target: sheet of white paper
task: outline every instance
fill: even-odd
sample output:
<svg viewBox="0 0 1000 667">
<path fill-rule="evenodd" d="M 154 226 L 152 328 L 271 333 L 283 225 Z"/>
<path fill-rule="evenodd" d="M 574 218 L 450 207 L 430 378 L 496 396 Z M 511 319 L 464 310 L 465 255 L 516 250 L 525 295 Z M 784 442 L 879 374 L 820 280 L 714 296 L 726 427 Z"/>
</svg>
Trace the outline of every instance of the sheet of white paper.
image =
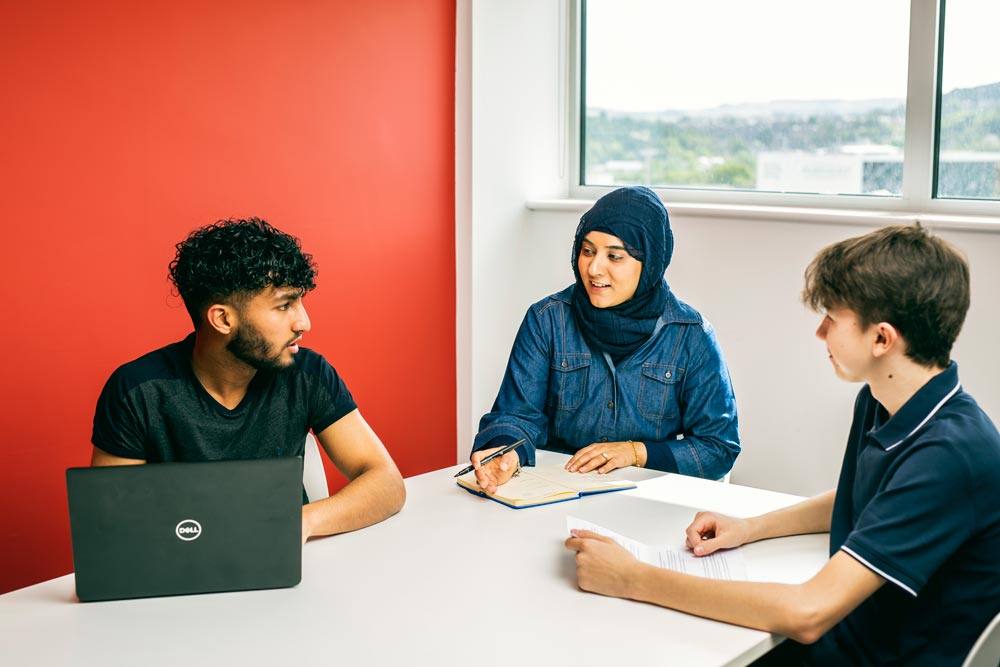
<svg viewBox="0 0 1000 667">
<path fill-rule="evenodd" d="M 697 557 L 689 550 L 683 547 L 657 546 L 647 545 L 585 520 L 572 516 L 567 516 L 567 532 L 574 529 L 587 530 L 612 539 L 628 551 L 637 559 L 645 563 L 688 574 L 722 580 L 747 580 L 746 563 L 740 548 L 731 549 L 714 553 L 708 556 Z"/>
</svg>

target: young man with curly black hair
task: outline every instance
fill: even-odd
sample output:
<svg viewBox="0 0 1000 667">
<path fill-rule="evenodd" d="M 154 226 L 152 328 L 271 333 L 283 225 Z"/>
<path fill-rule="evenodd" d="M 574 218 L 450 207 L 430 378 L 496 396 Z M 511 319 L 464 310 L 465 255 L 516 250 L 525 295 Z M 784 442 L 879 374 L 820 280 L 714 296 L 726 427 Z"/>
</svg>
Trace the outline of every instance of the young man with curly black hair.
<svg viewBox="0 0 1000 667">
<path fill-rule="evenodd" d="M 178 246 L 169 268 L 171 280 L 181 296 L 196 329 L 188 337 L 119 367 L 111 376 L 100 395 L 94 419 L 92 466 L 182 461 L 204 461 L 302 455 L 309 430 L 350 482 L 332 497 L 303 505 L 302 539 L 354 530 L 376 523 L 399 511 L 406 497 L 401 475 L 379 438 L 364 420 L 339 374 L 322 356 L 298 344 L 311 325 L 302 298 L 316 286 L 313 258 L 301 250 L 299 241 L 258 218 L 220 221 L 194 231 Z"/>
<path fill-rule="evenodd" d="M 815 334 L 824 342 L 835 374 L 845 381 L 866 383 L 857 397 L 853 423 L 837 488 L 788 508 L 744 520 L 701 511 L 687 530 L 687 545 L 699 557 L 754 541 L 796 534 L 830 532 L 830 560 L 812 579 L 799 585 L 708 580 L 641 564 L 613 542 L 588 531 L 575 531 L 565 545 L 576 553 L 579 584 L 584 590 L 647 601 L 701 616 L 786 635 L 802 643 L 786 643 L 763 660 L 773 665 L 960 665 L 983 629 L 1000 610 L 1000 434 L 972 397 L 963 391 L 950 352 L 963 323 L 970 300 L 968 265 L 956 249 L 919 226 L 893 226 L 831 245 L 820 252 L 806 271 L 805 302 L 825 315 Z"/>
</svg>

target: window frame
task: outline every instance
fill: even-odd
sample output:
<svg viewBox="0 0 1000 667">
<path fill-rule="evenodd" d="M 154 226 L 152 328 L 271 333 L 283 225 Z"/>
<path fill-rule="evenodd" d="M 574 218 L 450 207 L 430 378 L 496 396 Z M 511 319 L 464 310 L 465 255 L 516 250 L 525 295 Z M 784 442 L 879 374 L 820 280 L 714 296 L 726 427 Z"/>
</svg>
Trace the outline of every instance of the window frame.
<svg viewBox="0 0 1000 667">
<path fill-rule="evenodd" d="M 825 210 L 836 216 L 840 212 L 850 218 L 862 213 L 890 216 L 897 215 L 907 220 L 973 216 L 1000 217 L 1000 200 L 948 199 L 935 197 L 939 115 L 941 74 L 938 67 L 943 46 L 943 17 L 946 0 L 910 0 L 910 19 L 902 194 L 896 197 L 857 195 L 824 195 L 657 186 L 653 188 L 663 199 L 691 212 L 709 215 L 720 212 L 759 209 L 759 214 L 771 209 L 778 218 L 784 208 L 793 219 L 792 210 Z M 568 145 L 569 182 L 568 194 L 571 199 L 594 200 L 615 186 L 581 185 L 583 169 L 582 158 L 585 124 L 583 62 L 584 0 L 570 0 L 568 15 L 569 84 Z"/>
</svg>

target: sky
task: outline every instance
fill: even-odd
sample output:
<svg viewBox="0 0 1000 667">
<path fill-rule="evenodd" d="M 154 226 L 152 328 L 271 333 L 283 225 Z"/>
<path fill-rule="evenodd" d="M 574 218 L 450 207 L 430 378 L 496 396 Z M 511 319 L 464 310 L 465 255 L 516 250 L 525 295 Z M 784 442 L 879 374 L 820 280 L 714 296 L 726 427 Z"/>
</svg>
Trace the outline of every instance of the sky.
<svg viewBox="0 0 1000 667">
<path fill-rule="evenodd" d="M 801 0 L 588 0 L 587 107 L 632 111 L 709 108 L 723 104 L 759 103 L 775 100 L 905 98 L 910 0 L 840 0 L 833 2 Z M 1000 81 L 1000 50 L 995 47 L 996 26 L 1000 24 L 1000 0 L 947 0 L 944 91 Z"/>
</svg>

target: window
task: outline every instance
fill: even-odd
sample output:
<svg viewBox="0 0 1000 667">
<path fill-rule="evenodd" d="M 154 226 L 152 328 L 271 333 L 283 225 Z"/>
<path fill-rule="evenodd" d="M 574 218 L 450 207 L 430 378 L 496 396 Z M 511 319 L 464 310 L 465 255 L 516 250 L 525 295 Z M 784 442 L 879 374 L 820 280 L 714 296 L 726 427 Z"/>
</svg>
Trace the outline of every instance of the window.
<svg viewBox="0 0 1000 667">
<path fill-rule="evenodd" d="M 842 0 L 836 3 L 806 3 L 795 0 L 717 0 L 707 3 L 655 0 L 581 0 L 579 16 L 579 182 L 582 188 L 640 183 L 708 198 L 729 194 L 781 197 L 786 200 L 805 195 L 874 208 L 901 208 L 901 198 L 926 208 L 933 198 L 1000 200 L 1000 56 L 992 46 L 990 30 L 1000 19 L 1000 4 L 992 0 L 954 0 L 939 10 L 931 0 L 909 0 Z M 939 52 L 940 72 L 932 71 Z"/>
<path fill-rule="evenodd" d="M 952 0 L 948 2 L 943 16 L 941 74 L 941 90 L 939 144 L 937 163 L 936 197 L 943 198 L 1000 199 L 1000 52 L 987 46 L 995 39 L 996 23 L 1000 13 L 993 9 L 993 19 L 985 20 L 983 9 L 999 4 L 989 1 Z"/>
</svg>

